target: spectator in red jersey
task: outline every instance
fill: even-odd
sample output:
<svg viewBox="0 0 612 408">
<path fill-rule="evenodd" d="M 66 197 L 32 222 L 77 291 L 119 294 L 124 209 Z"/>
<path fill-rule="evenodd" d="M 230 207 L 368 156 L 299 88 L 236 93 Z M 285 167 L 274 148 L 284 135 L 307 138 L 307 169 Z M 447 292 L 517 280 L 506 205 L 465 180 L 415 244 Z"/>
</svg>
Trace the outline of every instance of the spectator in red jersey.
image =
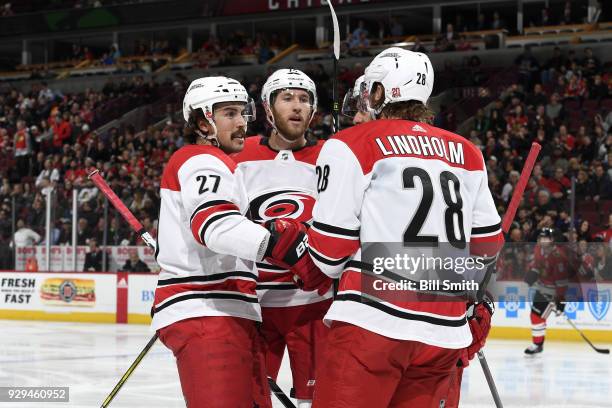
<svg viewBox="0 0 612 408">
<path fill-rule="evenodd" d="M 572 75 L 569 80 L 565 87 L 564 94 L 565 99 L 575 99 L 581 103 L 586 94 L 587 89 L 587 85 L 585 80 L 582 76 Z"/>
<path fill-rule="evenodd" d="M 30 163 L 32 150 L 31 139 L 25 121 L 21 120 L 17 120 L 17 128 L 14 137 L 14 141 L 13 145 L 16 162 L 16 169 L 20 178 L 25 177 L 30 175 Z"/>
<path fill-rule="evenodd" d="M 559 131 L 558 138 L 559 136 L 559 141 L 564 148 L 567 152 L 571 152 L 574 148 L 576 143 L 575 142 L 575 137 L 572 135 L 568 133 L 567 128 L 564 124 L 559 127 Z"/>
<path fill-rule="evenodd" d="M 75 185 L 80 185 L 87 177 L 86 171 L 80 166 L 76 159 L 72 159 L 69 163 L 69 169 L 65 171 L 64 178 L 68 180 Z"/>
<path fill-rule="evenodd" d="M 610 243 L 612 240 L 612 212 L 608 217 L 608 228 L 602 231 L 601 231 L 595 235 L 595 238 L 600 240 L 606 243 Z M 612 276 L 609 277 L 612 278 Z"/>
<path fill-rule="evenodd" d="M 571 186 L 571 182 L 564 174 L 563 168 L 559 167 L 555 169 L 554 177 L 546 183 L 548 189 L 551 193 L 554 199 L 560 200 L 566 197 L 566 193 Z"/>
<path fill-rule="evenodd" d="M 61 150 L 63 145 L 69 142 L 72 130 L 70 125 L 68 121 L 62 118 L 61 114 L 57 113 L 54 118 L 54 122 L 52 128 L 53 133 L 52 140 L 53 151 L 58 154 Z"/>
</svg>

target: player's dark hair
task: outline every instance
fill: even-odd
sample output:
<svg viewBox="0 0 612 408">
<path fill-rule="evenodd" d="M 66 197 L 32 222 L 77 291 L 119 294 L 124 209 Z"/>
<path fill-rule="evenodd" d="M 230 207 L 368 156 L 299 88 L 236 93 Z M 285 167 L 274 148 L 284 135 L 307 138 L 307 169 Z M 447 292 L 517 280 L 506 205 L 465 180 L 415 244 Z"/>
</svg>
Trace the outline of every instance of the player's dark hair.
<svg viewBox="0 0 612 408">
<path fill-rule="evenodd" d="M 380 114 L 380 118 L 400 118 L 406 120 L 431 124 L 433 123 L 434 113 L 431 109 L 421 102 L 416 100 L 396 102 L 387 104 L 382 110 Z M 383 87 L 383 85 L 379 83 L 375 83 L 373 93 L 376 91 L 377 87 Z"/>
<path fill-rule="evenodd" d="M 433 124 L 434 112 L 420 101 L 412 100 L 408 101 L 390 103 L 385 106 L 381 112 L 380 116 L 384 118 L 391 118 L 391 117 L 430 124 Z"/>
<path fill-rule="evenodd" d="M 192 109 L 190 113 L 189 119 L 184 127 L 184 131 L 183 138 L 187 144 L 196 144 L 199 136 L 197 130 L 199 129 L 198 124 L 199 121 L 205 119 L 204 114 L 202 109 Z"/>
</svg>

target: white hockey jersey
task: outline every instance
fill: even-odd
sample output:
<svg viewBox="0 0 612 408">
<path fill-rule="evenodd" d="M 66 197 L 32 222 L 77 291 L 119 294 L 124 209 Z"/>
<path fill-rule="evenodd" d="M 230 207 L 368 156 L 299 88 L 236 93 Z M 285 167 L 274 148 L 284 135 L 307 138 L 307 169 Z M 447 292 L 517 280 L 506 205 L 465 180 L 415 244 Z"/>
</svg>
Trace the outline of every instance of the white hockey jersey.
<svg viewBox="0 0 612 408">
<path fill-rule="evenodd" d="M 347 322 L 391 338 L 416 341 L 445 348 L 462 348 L 470 345 L 472 337 L 467 323 L 465 302 L 420 301 L 401 295 L 377 299 L 366 287 L 370 275 L 361 259 L 361 243 L 408 243 L 427 244 L 491 242 L 487 256 L 495 256 L 503 241 L 501 223 L 490 192 L 482 154 L 473 144 L 458 135 L 421 123 L 402 120 L 376 120 L 342 131 L 325 143 L 317 161 L 318 172 L 324 176 L 318 183 L 319 194 L 313 212 L 313 224 L 308 233 L 311 256 L 317 265 L 332 278 L 341 278 L 338 293 L 325 319 L 326 323 L 335 320 Z"/>
<path fill-rule="evenodd" d="M 246 192 L 239 170 L 231 159 L 216 146 L 189 145 L 180 149 L 172 155 L 163 172 L 160 192 L 161 198 L 156 259 L 161 269 L 155 294 L 152 326 L 156 330 L 183 319 L 202 316 L 233 316 L 261 321 L 261 312 L 256 292 L 257 272 L 254 264 L 269 233 L 262 227 L 249 221 L 244 215 L 248 209 Z"/>
<path fill-rule="evenodd" d="M 315 169 L 316 160 L 323 142 L 309 141 L 302 149 L 276 151 L 269 146 L 265 137 L 258 136 L 246 139 L 244 150 L 232 156 L 242 171 L 249 200 L 250 216 L 254 222 L 261 223 L 274 218 L 285 217 L 293 218 L 303 222 L 310 222 L 317 189 L 317 175 Z M 298 288 L 294 282 L 292 272 L 263 261 L 257 263 L 259 278 L 257 287 L 260 303 L 263 307 L 282 307 L 302 305 L 318 302 L 332 297 L 331 289 L 325 296 L 319 296 L 316 291 L 306 292 Z"/>
</svg>

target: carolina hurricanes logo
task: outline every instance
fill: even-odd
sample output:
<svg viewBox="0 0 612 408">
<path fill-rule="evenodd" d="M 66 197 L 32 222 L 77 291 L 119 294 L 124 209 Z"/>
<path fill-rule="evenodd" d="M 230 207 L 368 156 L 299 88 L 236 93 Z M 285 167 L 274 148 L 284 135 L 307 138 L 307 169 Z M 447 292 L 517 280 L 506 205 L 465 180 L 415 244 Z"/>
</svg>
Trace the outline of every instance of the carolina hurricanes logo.
<svg viewBox="0 0 612 408">
<path fill-rule="evenodd" d="M 258 222 L 264 222 L 271 219 L 283 217 L 293 218 L 300 221 L 309 221 L 312 217 L 312 211 L 315 201 L 314 197 L 304 192 L 292 190 L 283 190 L 266 193 L 250 201 L 250 210 L 253 221 Z"/>
</svg>

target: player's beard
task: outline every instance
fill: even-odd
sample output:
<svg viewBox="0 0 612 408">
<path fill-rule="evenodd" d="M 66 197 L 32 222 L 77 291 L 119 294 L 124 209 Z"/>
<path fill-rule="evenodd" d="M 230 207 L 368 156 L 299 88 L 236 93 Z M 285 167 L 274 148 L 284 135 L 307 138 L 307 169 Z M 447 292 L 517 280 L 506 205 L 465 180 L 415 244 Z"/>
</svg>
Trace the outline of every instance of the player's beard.
<svg viewBox="0 0 612 408">
<path fill-rule="evenodd" d="M 289 119 L 285 120 L 280 120 L 276 122 L 276 126 L 280 136 L 290 142 L 296 141 L 303 137 L 305 133 L 308 126 L 308 121 L 304 120 L 301 122 L 302 126 L 294 127 L 289 125 Z"/>
</svg>

